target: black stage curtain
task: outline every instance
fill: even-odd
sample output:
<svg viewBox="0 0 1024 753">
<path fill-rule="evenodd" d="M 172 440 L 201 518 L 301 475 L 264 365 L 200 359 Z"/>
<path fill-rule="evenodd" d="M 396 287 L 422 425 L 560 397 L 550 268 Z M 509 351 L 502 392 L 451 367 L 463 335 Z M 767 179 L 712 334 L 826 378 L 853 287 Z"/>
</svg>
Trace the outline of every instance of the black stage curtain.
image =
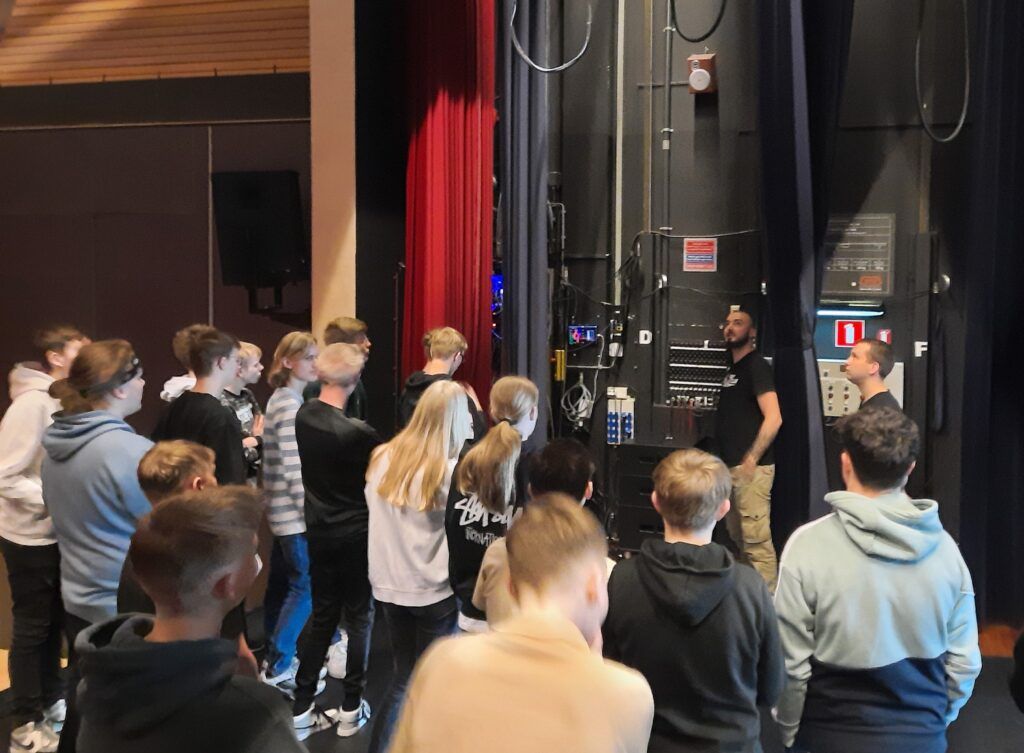
<svg viewBox="0 0 1024 753">
<path fill-rule="evenodd" d="M 821 265 L 821 245 L 828 213 L 827 190 L 852 17 L 852 2 L 807 3 L 808 17 L 815 25 L 805 29 L 804 4 L 801 0 L 764 0 L 758 3 L 759 67 L 759 125 L 762 148 L 762 209 L 768 285 L 768 325 L 775 345 L 774 366 L 784 424 L 775 445 L 776 475 L 773 493 L 773 525 L 776 541 L 784 541 L 797 526 L 828 511 L 822 499 L 827 489 L 820 391 L 813 337 Z"/>
<path fill-rule="evenodd" d="M 532 71 L 514 52 L 510 35 L 511 0 L 501 0 L 499 14 L 498 46 L 501 71 L 498 80 L 498 124 L 499 228 L 497 233 L 500 243 L 505 286 L 502 319 L 502 372 L 527 376 L 539 387 L 540 399 L 537 429 L 528 444 L 533 447 L 542 447 L 548 435 L 550 370 L 548 349 L 550 301 L 547 262 L 548 86 L 546 75 Z M 544 60 L 547 16 L 544 3 L 519 3 L 516 18 L 516 32 L 521 46 L 536 59 Z"/>
<path fill-rule="evenodd" d="M 1024 373 L 1024 350 L 1019 328 L 1024 318 L 1024 47 L 1024 3 L 984 0 L 979 5 L 977 61 L 971 83 L 973 97 L 971 229 L 967 278 L 967 327 L 965 365 L 964 411 L 962 445 L 962 505 L 961 544 L 974 578 L 980 615 L 989 621 L 1024 622 L 1024 400 L 1020 389 Z"/>
</svg>

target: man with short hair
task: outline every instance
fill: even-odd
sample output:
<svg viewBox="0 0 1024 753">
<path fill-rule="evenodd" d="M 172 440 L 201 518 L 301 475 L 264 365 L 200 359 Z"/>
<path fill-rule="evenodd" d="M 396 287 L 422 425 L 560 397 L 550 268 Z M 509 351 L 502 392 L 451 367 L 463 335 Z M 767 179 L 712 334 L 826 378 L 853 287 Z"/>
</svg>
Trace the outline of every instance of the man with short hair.
<svg viewBox="0 0 1024 753">
<path fill-rule="evenodd" d="M 185 374 L 170 377 L 165 383 L 160 394 L 160 398 L 166 402 L 172 402 L 184 392 L 193 388 L 196 382 L 196 375 L 192 369 L 189 356 L 192 338 L 196 333 L 204 331 L 209 325 L 197 323 L 185 327 L 177 331 L 172 338 L 172 350 L 175 360 L 186 370 Z"/>
<path fill-rule="evenodd" d="M 47 392 L 54 381 L 66 378 L 77 353 L 90 340 L 74 327 L 60 325 L 43 328 L 33 336 L 38 361 L 16 364 L 9 374 L 11 404 L 0 422 L 0 548 L 5 562 L 12 599 L 13 634 L 9 662 L 12 696 L 12 748 L 41 751 L 54 748 L 64 720 L 63 684 L 60 673 L 61 634 L 64 615 L 60 586 L 60 557 L 52 522 L 43 500 L 40 470 L 44 452 L 40 440 L 61 404 Z"/>
<path fill-rule="evenodd" d="M 723 381 L 716 413 L 716 436 L 721 458 L 730 469 L 733 478 L 732 505 L 726 518 L 727 530 L 742 559 L 749 561 L 766 582 L 770 591 L 774 591 L 777 575 L 777 562 L 770 527 L 771 493 L 775 472 L 773 442 L 782 424 L 782 419 L 771 366 L 754 350 L 757 331 L 750 313 L 735 308 L 728 313 L 723 329 L 725 344 L 730 353 L 731 361 Z"/>
<path fill-rule="evenodd" d="M 358 384 L 365 361 L 364 351 L 354 344 L 335 343 L 324 348 L 317 359 L 317 375 L 321 385 L 319 396 L 302 404 L 295 418 L 295 433 L 302 469 L 306 531 L 309 552 L 312 613 L 299 647 L 299 667 L 295 680 L 293 721 L 300 740 L 325 725 L 312 704 L 319 674 L 343 612 L 348 640 L 342 705 L 330 715 L 337 724 L 337 735 L 346 737 L 356 734 L 370 717 L 370 708 L 363 697 L 373 615 L 372 594 L 368 576 L 368 513 L 365 495 L 365 478 L 371 455 L 383 439 L 364 421 L 346 416 L 345 406 Z"/>
<path fill-rule="evenodd" d="M 340 343 L 358 346 L 364 355 L 364 359 L 368 360 L 372 343 L 368 336 L 368 326 L 362 320 L 352 317 L 342 316 L 331 320 L 324 329 L 323 342 L 325 346 Z M 364 385 L 360 379 L 346 402 L 345 415 L 365 421 L 368 414 L 367 393 Z M 320 389 L 320 381 L 314 381 L 309 383 L 303 392 L 303 399 L 308 401 L 318 396 Z"/>
<path fill-rule="evenodd" d="M 512 587 L 520 612 L 490 632 L 437 641 L 423 656 L 414 674 L 390 753 L 443 751 L 450 753 L 486 750 L 492 753 L 536 753 L 552 751 L 586 751 L 590 753 L 639 753 L 646 751 L 654 707 L 649 686 L 640 674 L 600 657 L 601 624 L 607 609 L 605 558 L 608 546 L 598 524 L 575 500 L 562 495 L 548 495 L 531 501 L 507 535 Z"/>
<path fill-rule="evenodd" d="M 454 374 L 462 364 L 468 345 L 464 336 L 452 327 L 440 327 L 428 331 L 423 338 L 424 353 L 427 360 L 422 370 L 412 373 L 408 378 L 399 399 L 397 429 L 405 428 L 411 418 L 416 406 L 426 389 L 434 382 L 453 379 Z M 467 403 L 473 420 L 474 438 L 479 439 L 486 433 L 487 425 L 481 408 L 475 395 L 467 385 L 463 384 L 467 391 Z"/>
<path fill-rule="evenodd" d="M 825 498 L 835 512 L 796 530 L 783 552 L 775 603 L 789 682 L 775 710 L 785 744 L 801 751 L 896 753 L 941 753 L 946 750 L 946 729 L 969 698 L 981 667 L 972 578 L 956 544 L 940 523 L 936 501 L 911 499 L 903 490 L 918 456 L 920 441 L 916 424 L 896 409 L 874 407 L 843 417 L 836 426 L 842 445 L 841 464 L 846 491 L 828 493 Z"/>
<path fill-rule="evenodd" d="M 766 585 L 753 569 L 737 564 L 727 549 L 711 541 L 715 523 L 729 511 L 732 480 L 728 468 L 716 457 L 695 449 L 674 451 L 656 466 L 651 503 L 664 521 L 664 540 L 647 539 L 638 556 L 620 562 L 613 570 L 609 584 L 609 613 L 604 625 L 604 654 L 640 671 L 651 685 L 655 701 L 655 715 L 649 751 L 759 753 L 760 721 L 758 707 L 776 702 L 784 683 L 783 662 L 775 614 Z"/>
<path fill-rule="evenodd" d="M 216 478 L 221 485 L 246 483 L 247 465 L 243 451 L 243 439 L 241 426 L 234 412 L 220 402 L 225 388 L 236 380 L 239 368 L 239 341 L 233 336 L 212 327 L 204 327 L 193 331 L 189 341 L 189 361 L 197 380 L 194 386 L 167 406 L 153 433 L 153 441 L 183 439 L 192 441 L 212 449 L 216 456 Z"/>
<path fill-rule="evenodd" d="M 179 753 L 218 753 L 229 750 L 241 753 L 300 753 L 304 750 L 292 731 L 287 707 L 279 693 L 253 679 L 235 674 L 236 646 L 218 636 L 223 617 L 243 601 L 261 566 L 257 553 L 257 531 L 265 509 L 258 492 L 245 485 L 181 493 L 161 502 L 140 521 L 128 554 L 140 582 L 156 605 L 156 615 L 122 615 L 82 631 L 76 643 L 83 678 L 78 697 L 81 722 L 77 748 L 84 753 Z"/>
<path fill-rule="evenodd" d="M 861 409 L 887 407 L 901 410 L 901 406 L 889 390 L 884 381 L 893 369 L 894 359 L 891 346 L 887 343 L 874 338 L 864 338 L 855 343 L 845 363 L 845 371 L 847 379 L 859 388 L 861 395 Z"/>
</svg>

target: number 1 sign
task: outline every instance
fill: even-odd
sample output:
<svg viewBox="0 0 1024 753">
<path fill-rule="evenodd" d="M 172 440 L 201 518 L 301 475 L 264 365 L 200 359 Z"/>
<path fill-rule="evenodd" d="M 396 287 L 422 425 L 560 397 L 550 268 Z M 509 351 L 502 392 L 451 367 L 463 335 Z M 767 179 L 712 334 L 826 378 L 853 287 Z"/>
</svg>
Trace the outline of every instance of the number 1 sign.
<svg viewBox="0 0 1024 753">
<path fill-rule="evenodd" d="M 864 338 L 865 330 L 865 320 L 836 320 L 835 325 L 835 336 L 834 343 L 836 347 L 852 348 L 859 340 Z"/>
</svg>

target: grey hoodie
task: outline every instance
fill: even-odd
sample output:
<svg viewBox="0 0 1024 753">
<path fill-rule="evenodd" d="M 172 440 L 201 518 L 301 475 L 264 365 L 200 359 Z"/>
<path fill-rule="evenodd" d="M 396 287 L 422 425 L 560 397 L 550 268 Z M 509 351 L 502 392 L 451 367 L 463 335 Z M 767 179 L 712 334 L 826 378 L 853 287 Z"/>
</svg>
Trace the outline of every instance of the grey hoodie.
<svg viewBox="0 0 1024 753">
<path fill-rule="evenodd" d="M 137 476 L 138 462 L 154 443 L 136 433 L 124 420 L 104 411 L 91 411 L 72 415 L 55 414 L 53 424 L 45 431 L 42 442 L 46 454 L 41 471 L 43 496 L 52 518 L 61 554 L 61 574 L 64 605 L 68 612 L 91 624 L 115 616 L 118 582 L 131 537 L 138 521 L 151 507 L 140 487 Z"/>
<path fill-rule="evenodd" d="M 52 523 L 43 502 L 40 475 L 40 468 L 44 452 L 41 445 L 42 434 L 61 405 L 47 393 L 54 380 L 37 364 L 17 364 L 9 374 L 11 404 L 0 423 L 0 537 L 17 544 L 31 546 L 56 544 Z"/>
<path fill-rule="evenodd" d="M 902 492 L 871 498 L 849 492 L 833 492 L 824 497 L 836 512 L 799 528 L 790 539 L 782 556 L 775 600 L 789 683 L 775 711 L 787 746 L 797 739 L 801 746 L 816 750 L 935 751 L 945 750 L 945 729 L 969 697 L 981 666 L 972 580 L 954 540 L 941 528 L 936 501 L 914 500 Z"/>
</svg>

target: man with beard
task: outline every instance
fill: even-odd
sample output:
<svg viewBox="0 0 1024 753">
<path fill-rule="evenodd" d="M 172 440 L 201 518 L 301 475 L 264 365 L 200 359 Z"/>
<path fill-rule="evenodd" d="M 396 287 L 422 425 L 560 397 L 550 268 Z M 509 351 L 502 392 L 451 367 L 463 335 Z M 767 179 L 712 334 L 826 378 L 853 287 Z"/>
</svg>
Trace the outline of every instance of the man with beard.
<svg viewBox="0 0 1024 753">
<path fill-rule="evenodd" d="M 775 470 L 772 445 L 782 422 L 771 366 L 755 352 L 756 329 L 750 313 L 734 308 L 729 312 L 723 328 L 725 344 L 731 355 L 731 363 L 724 377 L 717 410 L 716 431 L 720 456 L 730 469 L 733 483 L 732 508 L 726 517 L 727 529 L 742 559 L 747 560 L 764 579 L 770 590 L 774 592 L 777 576 L 777 559 L 771 536 L 770 519 L 771 492 Z"/>
</svg>

